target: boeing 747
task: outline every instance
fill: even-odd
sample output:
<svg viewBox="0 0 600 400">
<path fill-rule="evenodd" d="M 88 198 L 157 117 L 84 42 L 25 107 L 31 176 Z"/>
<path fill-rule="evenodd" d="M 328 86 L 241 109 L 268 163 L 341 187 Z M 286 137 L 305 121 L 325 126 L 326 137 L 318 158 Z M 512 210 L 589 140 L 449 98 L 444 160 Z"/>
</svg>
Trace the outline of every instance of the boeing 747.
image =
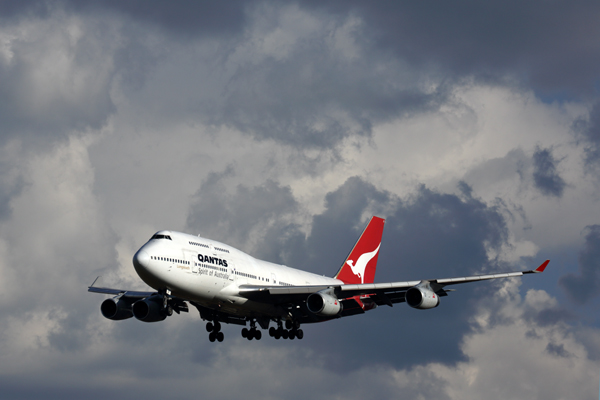
<svg viewBox="0 0 600 400">
<path fill-rule="evenodd" d="M 221 323 L 244 325 L 241 333 L 244 338 L 260 340 L 262 336 L 260 327 L 276 339 L 302 339 L 304 335 L 301 325 L 364 313 L 379 306 L 404 302 L 415 309 L 429 309 L 439 306 L 441 298 L 453 290 L 447 288 L 458 284 L 544 272 L 549 259 L 533 270 L 453 278 L 381 283 L 374 283 L 374 279 L 385 219 L 373 216 L 334 278 L 327 277 L 257 259 L 226 244 L 197 236 L 171 231 L 159 231 L 134 254 L 133 265 L 139 277 L 155 291 L 134 291 L 97 287 L 92 284 L 87 291 L 115 296 L 103 301 L 100 308 L 103 316 L 112 320 L 121 320 L 134 317 L 143 322 L 163 321 L 174 313 L 188 312 L 188 303 L 194 306 L 205 321 L 210 341 L 224 341 Z"/>
</svg>

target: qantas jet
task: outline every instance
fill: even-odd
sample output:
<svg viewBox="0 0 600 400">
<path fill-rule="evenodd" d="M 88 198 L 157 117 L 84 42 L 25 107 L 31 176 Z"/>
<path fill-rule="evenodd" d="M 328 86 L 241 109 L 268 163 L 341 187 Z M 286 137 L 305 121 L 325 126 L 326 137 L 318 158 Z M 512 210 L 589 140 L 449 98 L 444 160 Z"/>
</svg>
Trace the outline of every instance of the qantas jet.
<svg viewBox="0 0 600 400">
<path fill-rule="evenodd" d="M 133 317 L 145 322 L 163 321 L 174 313 L 188 312 L 188 302 L 198 309 L 201 319 L 208 321 L 206 325 L 210 341 L 223 341 L 224 335 L 221 329 L 221 323 L 244 325 L 241 335 L 249 340 L 262 338 L 261 328 L 277 339 L 302 339 L 304 335 L 301 325 L 364 313 L 378 306 L 404 302 L 415 309 L 430 309 L 438 306 L 442 297 L 452 290 L 445 287 L 463 283 L 544 272 L 549 259 L 534 270 L 455 278 L 383 283 L 374 283 L 374 279 L 385 219 L 374 217 L 372 218 L 335 276 L 331 278 L 256 259 L 228 245 L 197 236 L 170 231 L 159 231 L 133 256 L 133 265 L 140 278 L 157 292 L 144 292 L 95 287 L 95 282 L 87 289 L 91 292 L 114 295 L 101 304 L 101 315 L 112 320 L 121 320 Z"/>
</svg>

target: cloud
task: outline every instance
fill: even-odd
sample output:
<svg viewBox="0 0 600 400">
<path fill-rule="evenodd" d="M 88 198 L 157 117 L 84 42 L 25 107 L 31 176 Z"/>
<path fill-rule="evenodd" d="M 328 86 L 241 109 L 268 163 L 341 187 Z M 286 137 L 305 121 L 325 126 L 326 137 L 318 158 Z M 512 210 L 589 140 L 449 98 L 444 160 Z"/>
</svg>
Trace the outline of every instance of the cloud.
<svg viewBox="0 0 600 400">
<path fill-rule="evenodd" d="M 0 115 L 3 127 L 1 136 L 4 143 L 11 138 L 29 139 L 28 143 L 39 144 L 40 140 L 57 137 L 64 139 L 70 132 L 101 128 L 105 125 L 109 116 L 116 111 L 110 93 L 111 85 L 115 72 L 111 51 L 112 43 L 117 41 L 116 26 L 101 20 L 85 19 L 54 10 L 51 18 L 42 19 L 36 18 L 24 19 L 5 24 L 0 31 L 0 43 L 4 44 L 0 57 L 0 78 L 4 83 L 0 89 L 0 97 L 4 99 L 0 104 Z"/>
<path fill-rule="evenodd" d="M 588 171 L 595 171 L 599 164 L 600 160 L 600 102 L 595 102 L 589 113 L 587 118 L 580 118 L 573 122 L 573 129 L 579 139 L 583 141 L 584 147 L 584 160 Z"/>
<path fill-rule="evenodd" d="M 579 255 L 579 274 L 571 273 L 567 274 L 560 278 L 559 283 L 562 288 L 567 294 L 572 301 L 578 304 L 584 304 L 600 293 L 600 276 L 597 275 L 600 270 L 600 225 L 591 225 L 586 227 L 585 244 Z"/>
<path fill-rule="evenodd" d="M 461 196 L 442 193 L 420 186 L 412 196 L 403 200 L 357 177 L 352 177 L 325 196 L 325 211 L 313 216 L 309 234 L 304 234 L 298 219 L 302 212 L 288 188 L 281 187 L 269 181 L 255 187 L 237 186 L 234 192 L 228 194 L 223 183 L 234 175 L 233 169 L 219 174 L 211 174 L 198 191 L 188 219 L 188 226 L 204 226 L 229 243 L 238 242 L 252 254 L 265 259 L 333 277 L 372 214 L 387 217 L 376 279 L 379 282 L 462 276 L 499 268 L 494 260 L 489 259 L 490 251 L 506 245 L 508 237 L 503 213 L 495 206 L 491 206 L 475 198 L 466 184 L 461 185 Z M 417 362 L 438 361 L 450 362 L 461 359 L 460 349 L 456 344 L 469 328 L 468 323 L 475 303 L 489 295 L 489 284 L 486 290 L 460 288 L 460 293 L 444 298 L 439 308 L 425 312 L 410 309 L 402 303 L 389 310 L 385 306 L 375 312 L 383 314 L 385 322 L 374 316 L 361 316 L 366 324 L 357 323 L 357 317 L 333 322 L 338 327 L 320 332 L 320 343 L 314 343 L 320 351 L 334 356 L 346 348 L 355 348 L 349 359 L 360 358 L 402 366 Z M 357 339 L 366 335 L 374 326 L 393 332 L 400 328 L 404 339 L 398 344 L 394 335 L 380 338 L 376 343 L 364 343 L 357 347 Z M 413 352 L 412 345 L 416 340 L 429 343 L 427 351 Z M 404 356 L 398 358 L 392 353 L 380 353 L 381 347 L 392 346 Z M 438 336 L 436 327 L 440 324 L 447 324 L 443 338 Z M 353 332 L 350 336 L 335 339 L 338 330 Z M 402 328 L 404 319 L 411 321 L 407 328 Z M 330 367 L 340 368 L 337 360 Z"/>
<path fill-rule="evenodd" d="M 436 377 L 446 382 L 446 392 L 452 398 L 475 399 L 484 397 L 489 398 L 568 398 L 572 392 L 585 393 L 591 397 L 597 394 L 596 380 L 597 370 L 597 362 L 591 360 L 588 351 L 576 337 L 576 330 L 563 323 L 553 324 L 549 326 L 538 325 L 531 321 L 521 319 L 520 314 L 532 308 L 537 308 L 535 297 L 542 295 L 552 303 L 556 302 L 541 290 L 531 296 L 529 291 L 522 301 L 514 290 L 517 285 L 506 284 L 503 291 L 497 293 L 493 300 L 500 308 L 490 314 L 486 307 L 481 307 L 474 319 L 480 327 L 464 337 L 462 349 L 469 360 L 452 366 L 436 365 L 430 366 Z M 487 325 L 489 318 L 498 320 L 494 313 L 508 313 L 514 317 L 498 325 Z M 564 380 L 565 367 L 573 376 L 568 380 Z"/>
<path fill-rule="evenodd" d="M 600 340 L 595 313 L 587 311 L 598 291 L 595 274 L 598 189 L 593 171 L 597 163 L 597 47 L 592 38 L 597 30 L 597 4 L 510 4 L 495 2 L 468 6 L 347 2 L 184 2 L 180 3 L 79 1 L 0 3 L 0 354 L 0 385 L 6 398 L 162 396 L 228 398 L 370 397 L 447 398 L 540 398 L 596 395 Z M 380 282 L 529 269 L 538 253 L 554 260 L 545 274 L 458 286 L 434 310 L 420 311 L 402 304 L 379 308 L 364 315 L 306 326 L 303 341 L 243 340 L 238 326 L 225 326 L 225 343 L 211 344 L 196 310 L 158 323 L 105 320 L 98 309 L 105 296 L 87 293 L 85 288 L 100 274 L 103 286 L 146 290 L 130 263 L 133 253 L 158 229 L 189 231 L 229 243 L 260 258 L 330 276 L 336 272 L 372 214 L 387 218 L 376 279 Z M 563 303 L 558 286 L 576 301 Z M 579 269 L 568 262 L 580 252 Z M 584 247 L 578 242 L 586 225 Z"/>
<path fill-rule="evenodd" d="M 433 7 L 424 4 L 396 3 L 392 5 L 354 1 L 324 5 L 318 2 L 304 3 L 326 12 L 343 14 L 352 13 L 360 15 L 368 26 L 373 45 L 407 60 L 414 66 L 442 69 L 448 79 L 460 79 L 471 76 L 482 82 L 510 84 L 515 81 L 533 88 L 542 96 L 593 96 L 596 78 L 598 65 L 597 48 L 588 40 L 590 32 L 597 32 L 599 28 L 594 20 L 599 11 L 598 5 L 591 2 L 545 7 L 542 2 L 533 2 L 526 4 L 495 1 L 476 4 L 456 4 L 452 2 L 442 2 Z M 571 29 L 574 23 L 583 29 Z"/>
<path fill-rule="evenodd" d="M 553 156 L 551 149 L 542 149 L 537 146 L 533 156 L 533 168 L 534 166 L 533 176 L 535 187 L 543 194 L 547 196 L 561 197 L 566 186 L 564 179 L 557 173 L 556 168 L 558 163 Z"/>
</svg>

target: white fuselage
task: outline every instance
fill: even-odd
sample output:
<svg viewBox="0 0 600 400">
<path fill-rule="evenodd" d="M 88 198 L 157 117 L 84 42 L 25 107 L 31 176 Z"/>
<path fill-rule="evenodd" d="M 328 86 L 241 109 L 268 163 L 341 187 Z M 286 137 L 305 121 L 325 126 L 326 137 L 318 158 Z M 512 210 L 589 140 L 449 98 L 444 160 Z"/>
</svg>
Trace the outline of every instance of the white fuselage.
<svg viewBox="0 0 600 400">
<path fill-rule="evenodd" d="M 226 244 L 196 236 L 170 231 L 160 231 L 152 239 L 139 249 L 134 258 L 133 263 L 137 273 L 143 281 L 156 290 L 170 290 L 173 296 L 195 302 L 208 307 L 218 306 L 222 310 L 233 314 L 251 316 L 255 314 L 268 315 L 275 317 L 285 316 L 286 311 L 271 304 L 252 301 L 238 295 L 240 286 L 244 285 L 265 287 L 272 286 L 337 285 L 344 284 L 340 280 L 322 276 L 257 259 Z"/>
</svg>

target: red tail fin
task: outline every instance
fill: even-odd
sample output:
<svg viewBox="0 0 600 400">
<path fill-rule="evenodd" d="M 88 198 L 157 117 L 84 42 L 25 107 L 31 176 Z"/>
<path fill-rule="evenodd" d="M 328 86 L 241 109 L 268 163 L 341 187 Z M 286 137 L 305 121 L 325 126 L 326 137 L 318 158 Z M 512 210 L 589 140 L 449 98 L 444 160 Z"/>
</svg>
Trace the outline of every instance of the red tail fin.
<svg viewBox="0 0 600 400">
<path fill-rule="evenodd" d="M 376 266 L 380 247 L 384 224 L 384 219 L 373 216 L 335 277 L 347 284 L 373 283 L 376 270 Z"/>
</svg>

